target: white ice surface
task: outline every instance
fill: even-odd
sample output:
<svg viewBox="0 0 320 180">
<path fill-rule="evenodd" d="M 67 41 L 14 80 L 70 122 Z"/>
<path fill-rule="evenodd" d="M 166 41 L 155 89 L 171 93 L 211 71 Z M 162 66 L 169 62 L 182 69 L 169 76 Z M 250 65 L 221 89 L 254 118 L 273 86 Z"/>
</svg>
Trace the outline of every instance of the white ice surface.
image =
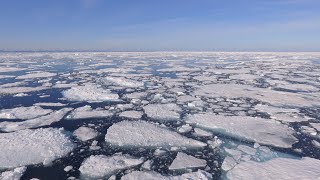
<svg viewBox="0 0 320 180">
<path fill-rule="evenodd" d="M 202 170 L 198 170 L 197 172 L 186 173 L 181 175 L 173 176 L 164 176 L 154 171 L 134 171 L 121 177 L 121 180 L 212 180 L 212 175 Z"/>
<path fill-rule="evenodd" d="M 86 127 L 80 127 L 74 131 L 73 134 L 75 137 L 82 141 L 86 141 L 94 138 L 98 135 L 98 132 L 94 129 Z"/>
<path fill-rule="evenodd" d="M 227 176 L 228 179 L 236 180 L 239 179 L 254 180 L 258 179 L 262 180 L 283 179 L 281 180 L 298 179 L 319 179 L 320 175 L 320 160 L 307 157 L 301 159 L 275 158 L 271 160 L 264 162 L 258 162 L 252 161 L 242 162 L 234 167 L 232 170 L 228 171 Z"/>
<path fill-rule="evenodd" d="M 62 92 L 65 98 L 71 101 L 87 101 L 92 102 L 111 101 L 118 101 L 118 97 L 119 98 L 118 94 L 113 93 L 108 90 L 102 88 L 95 85 L 89 84 L 88 84 L 84 86 L 79 86 L 73 87 L 70 89 L 66 90 Z"/>
<path fill-rule="evenodd" d="M 294 132 L 287 126 L 279 123 L 273 120 L 260 118 L 256 117 L 240 116 L 227 116 L 217 115 L 210 113 L 204 114 L 196 114 L 187 116 L 185 119 L 186 123 L 192 124 L 198 127 L 216 132 L 222 133 L 228 135 L 241 139 L 247 140 L 259 143 L 273 146 L 277 147 L 290 148 L 298 140 L 293 136 Z"/>
<path fill-rule="evenodd" d="M 182 152 L 178 152 L 176 157 L 169 167 L 169 170 L 184 170 L 197 168 L 201 168 L 206 166 L 206 162 L 205 160 L 196 158 L 190 155 L 186 154 Z"/>
<path fill-rule="evenodd" d="M 24 79 L 39 78 L 44 78 L 49 77 L 56 76 L 56 73 L 44 72 L 38 72 L 36 73 L 32 73 L 16 77 L 16 79 Z"/>
<path fill-rule="evenodd" d="M 18 180 L 22 177 L 25 172 L 27 168 L 25 167 L 17 167 L 19 168 L 15 168 L 15 169 L 3 172 L 0 175 L 0 180 Z"/>
<path fill-rule="evenodd" d="M 143 163 L 143 160 L 138 158 L 127 155 L 115 155 L 111 156 L 99 155 L 93 155 L 88 158 L 84 160 L 79 169 L 81 173 L 81 178 L 86 179 L 96 179 L 107 178 L 111 176 L 121 170 L 127 169 L 138 165 Z"/>
<path fill-rule="evenodd" d="M 139 119 L 142 117 L 143 113 L 140 111 L 124 111 L 120 113 L 119 116 L 122 117 L 126 118 Z"/>
<path fill-rule="evenodd" d="M 73 110 L 66 118 L 67 119 L 79 119 L 96 118 L 105 118 L 110 117 L 114 114 L 113 113 L 107 110 L 101 109 L 92 109 L 91 106 L 87 105 L 86 106 L 80 107 Z"/>
<path fill-rule="evenodd" d="M 206 146 L 206 144 L 183 136 L 177 133 L 162 127 L 143 121 L 123 121 L 112 125 L 107 131 L 105 138 L 106 142 L 119 146 L 140 147 L 147 147 L 151 148 L 164 147 L 181 147 L 198 148 Z"/>
<path fill-rule="evenodd" d="M 31 119 L 48 114 L 52 112 L 52 110 L 48 109 L 44 109 L 39 106 L 31 106 L 29 107 L 19 107 L 10 109 L 6 109 L 0 110 L 0 119 Z"/>
<path fill-rule="evenodd" d="M 23 121 L 13 122 L 8 121 L 0 122 L 0 130 L 3 131 L 7 132 L 16 131 L 24 129 L 35 128 L 49 125 L 53 123 L 61 120 L 68 112 L 72 110 L 72 108 L 63 108 L 63 109 L 55 111 L 47 115 L 46 115 Z"/>
<path fill-rule="evenodd" d="M 149 117 L 152 119 L 162 121 L 176 121 L 180 119 L 180 115 L 179 112 L 181 111 L 180 107 L 175 104 L 148 104 L 147 106 L 143 107 L 144 110 L 148 117 Z"/>
<path fill-rule="evenodd" d="M 48 128 L 44 129 L 40 128 L 41 129 L 29 130 L 23 130 L 11 133 L 4 133 L 0 134 L 0 169 L 9 168 L 13 168 L 27 165 L 38 164 L 42 163 L 45 164 L 49 164 L 54 160 L 62 157 L 66 155 L 73 150 L 74 144 L 70 141 L 69 137 L 65 131 L 61 129 Z"/>
<path fill-rule="evenodd" d="M 101 82 L 106 85 L 114 85 L 123 87 L 136 88 L 143 87 L 144 85 L 144 83 L 140 81 L 137 81 L 126 78 L 120 77 L 108 77 L 101 79 Z"/>
</svg>

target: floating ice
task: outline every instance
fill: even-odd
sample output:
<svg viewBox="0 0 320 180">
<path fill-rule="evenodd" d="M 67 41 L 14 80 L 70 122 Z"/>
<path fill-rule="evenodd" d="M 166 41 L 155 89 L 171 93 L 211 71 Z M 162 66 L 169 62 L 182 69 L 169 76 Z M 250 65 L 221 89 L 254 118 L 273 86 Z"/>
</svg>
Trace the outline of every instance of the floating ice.
<svg viewBox="0 0 320 180">
<path fill-rule="evenodd" d="M 48 128 L 44 129 L 40 128 L 41 129 L 29 130 L 23 130 L 11 133 L 4 133 L 0 134 L 0 169 L 9 168 L 13 168 L 27 165 L 38 164 L 42 163 L 45 164 L 49 164 L 54 160 L 62 157 L 66 155 L 73 150 L 74 146 L 70 140 L 66 132 L 61 129 Z"/>
<path fill-rule="evenodd" d="M 101 81 L 101 82 L 106 85 L 114 85 L 119 86 L 132 88 L 136 88 L 143 87 L 144 85 L 144 83 L 140 81 L 135 81 L 130 79 L 119 77 L 107 77 L 99 80 Z"/>
<path fill-rule="evenodd" d="M 47 115 L 42 116 L 32 119 L 24 121 L 13 122 L 3 121 L 5 122 L 0 122 L 0 130 L 3 131 L 7 132 L 16 131 L 24 129 L 35 128 L 44 126 L 49 125 L 53 123 L 61 120 L 68 112 L 72 110 L 72 108 L 66 108 L 56 111 L 53 112 Z"/>
<path fill-rule="evenodd" d="M 16 79 L 24 79 L 39 78 L 44 78 L 49 77 L 56 76 L 56 73 L 44 72 L 38 72 L 36 73 L 32 73 L 16 77 Z"/>
<path fill-rule="evenodd" d="M 79 169 L 81 173 L 81 177 L 84 179 L 95 179 L 108 178 L 113 175 L 122 170 L 130 168 L 138 165 L 143 163 L 143 160 L 127 155 L 115 155 L 111 156 L 99 155 L 93 155 L 88 158 L 84 160 Z"/>
<path fill-rule="evenodd" d="M 119 96 L 118 95 L 113 93 L 108 90 L 103 89 L 100 87 L 98 87 L 95 85 L 88 84 L 84 86 L 79 86 L 73 87 L 70 89 L 66 90 L 62 92 L 65 98 L 66 98 L 71 101 L 87 101 L 92 102 L 111 101 L 118 101 Z"/>
<path fill-rule="evenodd" d="M 102 109 L 92 109 L 91 106 L 87 105 L 86 106 L 80 107 L 72 111 L 66 118 L 67 119 L 80 119 L 97 118 L 105 118 L 113 116 L 113 112 L 112 114 L 110 111 Z"/>
<path fill-rule="evenodd" d="M 215 115 L 211 113 L 204 114 L 200 114 L 190 115 L 186 117 L 185 121 L 190 124 L 193 124 L 198 127 L 210 130 L 214 132 L 218 132 L 238 138 L 260 143 L 261 144 L 271 145 L 277 147 L 289 148 L 298 141 L 293 135 L 294 131 L 290 129 L 285 125 L 280 124 L 273 120 L 243 116 L 227 116 Z"/>
<path fill-rule="evenodd" d="M 38 87 L 16 87 L 4 88 L 0 88 L 0 94 L 14 94 L 25 93 L 39 91 L 43 90 L 50 89 L 50 87 L 40 86 Z"/>
<path fill-rule="evenodd" d="M 177 133 L 162 127 L 143 121 L 123 121 L 112 125 L 107 131 L 105 138 L 106 142 L 119 146 L 123 146 L 146 147 L 152 148 L 163 147 L 175 147 L 173 146 L 181 147 L 198 148 L 206 146 L 206 144 L 192 139 L 187 138 Z"/>
<path fill-rule="evenodd" d="M 320 123 L 310 123 L 310 125 L 318 131 L 320 132 Z"/>
<path fill-rule="evenodd" d="M 73 134 L 75 137 L 82 141 L 86 141 L 94 138 L 98 135 L 98 132 L 94 129 L 86 127 L 80 127 L 74 131 Z"/>
<path fill-rule="evenodd" d="M 263 180 L 276 179 L 318 179 L 320 176 L 320 172 L 319 168 L 320 164 L 320 160 L 315 159 L 307 157 L 301 159 L 277 158 L 264 162 L 258 162 L 252 161 L 242 162 L 234 167 L 232 170 L 228 171 L 227 176 L 228 179 L 243 179 L 250 180 L 259 179 Z"/>
<path fill-rule="evenodd" d="M 44 103 L 35 103 L 34 106 L 51 107 L 57 107 L 66 106 L 66 104 L 58 103 L 43 102 Z"/>
<path fill-rule="evenodd" d="M 159 173 L 152 171 L 134 171 L 121 177 L 121 180 L 143 180 L 141 179 L 150 180 L 212 180 L 212 175 L 202 170 L 198 170 L 197 172 L 186 173 L 181 175 L 175 176 L 164 176 Z"/>
<path fill-rule="evenodd" d="M 184 170 L 188 169 L 201 168 L 206 166 L 206 161 L 202 159 L 199 159 L 181 152 L 178 152 L 176 157 L 169 167 L 169 170 Z"/>
<path fill-rule="evenodd" d="M 181 111 L 180 107 L 175 104 L 150 104 L 144 107 L 143 108 L 148 117 L 152 118 L 151 119 L 163 121 L 175 121 L 180 120 L 180 116 L 179 112 Z"/>
<path fill-rule="evenodd" d="M 228 157 L 225 158 L 223 162 L 221 167 L 223 171 L 228 171 L 234 167 L 237 163 L 234 159 L 234 158 L 228 156 Z"/>
<path fill-rule="evenodd" d="M 25 167 L 17 167 L 19 168 L 15 168 L 15 169 L 3 172 L 0 175 L 0 179 L 3 180 L 17 180 L 21 178 L 25 172 L 27 168 Z"/>
<path fill-rule="evenodd" d="M 52 112 L 52 110 L 48 109 L 44 109 L 38 106 L 31 106 L 29 107 L 19 107 L 11 109 L 6 109 L 0 110 L 0 119 L 31 119 L 48 114 Z"/>
<path fill-rule="evenodd" d="M 118 115 L 121 117 L 135 119 L 140 119 L 142 117 L 143 113 L 140 111 L 125 111 L 123 112 L 122 112 Z"/>
</svg>

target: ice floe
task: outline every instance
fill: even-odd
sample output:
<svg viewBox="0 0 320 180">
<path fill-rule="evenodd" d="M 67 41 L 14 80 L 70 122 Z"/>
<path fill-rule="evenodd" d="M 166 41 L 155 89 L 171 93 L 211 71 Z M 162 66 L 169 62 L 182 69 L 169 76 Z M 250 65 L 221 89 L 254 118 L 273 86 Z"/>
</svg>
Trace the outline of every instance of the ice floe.
<svg viewBox="0 0 320 180">
<path fill-rule="evenodd" d="M 102 88 L 95 85 L 88 84 L 84 86 L 79 86 L 73 87 L 70 89 L 66 90 L 62 92 L 65 98 L 71 101 L 87 101 L 92 102 L 111 101 L 118 101 L 118 97 L 119 98 L 118 94 L 113 93 L 108 90 Z"/>
<path fill-rule="evenodd" d="M 117 154 L 112 156 L 98 155 L 93 155 L 86 159 L 84 161 L 81 165 L 79 169 L 81 173 L 81 178 L 86 179 L 95 179 L 108 178 L 122 170 L 126 169 L 131 168 L 138 165 L 143 163 L 143 159 L 138 158 L 127 155 L 123 155 Z"/>
<path fill-rule="evenodd" d="M 44 129 L 40 129 L 30 130 L 23 130 L 11 133 L 0 133 L 0 169 L 13 168 L 27 165 L 38 164 L 42 163 L 46 165 L 50 163 L 54 160 L 62 157 L 66 155 L 73 150 L 74 144 L 70 141 L 69 137 L 65 131 L 61 129 L 48 128 Z"/>
<path fill-rule="evenodd" d="M 256 117 L 240 116 L 227 116 L 215 115 L 211 113 L 207 113 L 203 114 L 196 114 L 187 116 L 185 119 L 186 123 L 192 124 L 198 127 L 216 132 L 222 133 L 228 135 L 238 138 L 273 146 L 278 147 L 289 148 L 298 140 L 293 136 L 294 132 L 288 126 L 278 123 L 273 120 L 260 118 Z"/>
<path fill-rule="evenodd" d="M 49 77 L 56 76 L 56 73 L 44 72 L 38 72 L 36 73 L 32 73 L 16 77 L 16 79 L 24 79 L 39 78 L 45 78 Z"/>
<path fill-rule="evenodd" d="M 183 170 L 199 168 L 205 167 L 207 163 L 206 162 L 205 160 L 196 158 L 190 155 L 180 152 L 178 152 L 176 157 L 169 167 L 169 170 Z"/>
<path fill-rule="evenodd" d="M 23 121 L 13 122 L 8 121 L 0 122 L 0 130 L 3 131 L 7 132 L 16 131 L 24 129 L 35 128 L 49 125 L 53 123 L 61 120 L 68 112 L 72 110 L 72 108 L 63 108 L 63 109 L 52 112 L 50 114 L 41 116 L 36 118 Z"/>
<path fill-rule="evenodd" d="M 106 85 L 114 85 L 119 86 L 132 88 L 136 88 L 143 87 L 144 85 L 144 83 L 140 81 L 135 81 L 127 78 L 117 77 L 107 77 L 99 80 L 101 81 L 101 82 Z"/>
<path fill-rule="evenodd" d="M 264 180 L 275 179 L 318 179 L 320 176 L 320 172 L 319 168 L 320 164 L 320 160 L 315 159 L 307 157 L 300 159 L 277 158 L 264 162 L 260 162 L 250 161 L 242 162 L 234 167 L 232 170 L 228 171 L 227 176 L 228 179 L 245 179 L 249 180 L 260 179 Z"/>
<path fill-rule="evenodd" d="M 0 179 L 3 180 L 18 180 L 22 177 L 25 172 L 27 168 L 25 167 L 17 167 L 19 168 L 15 168 L 15 169 L 3 172 L 0 175 Z"/>
<path fill-rule="evenodd" d="M 173 146 L 181 147 L 196 148 L 200 148 L 206 146 L 206 144 L 199 141 L 188 138 L 181 135 L 177 133 L 162 127 L 143 121 L 123 121 L 112 125 L 107 131 L 105 138 L 105 141 L 117 146 L 138 147 L 146 147 L 151 148 L 164 147 L 175 147 Z"/>
<path fill-rule="evenodd" d="M 179 113 L 181 110 L 181 108 L 175 104 L 169 103 L 171 104 L 149 104 L 144 107 L 143 108 L 148 117 L 152 118 L 151 119 L 163 121 L 176 121 L 180 119 L 180 115 Z"/>
<path fill-rule="evenodd" d="M 48 114 L 52 112 L 52 110 L 48 109 L 44 109 L 39 106 L 31 106 L 29 107 L 19 107 L 11 109 L 6 109 L 0 110 L 0 119 L 31 119 Z"/>
<path fill-rule="evenodd" d="M 152 171 L 134 171 L 121 177 L 121 180 L 138 180 L 142 179 L 151 180 L 212 180 L 212 175 L 202 170 L 198 170 L 197 172 L 186 173 L 181 175 L 173 176 L 164 176 L 159 173 Z"/>
<path fill-rule="evenodd" d="M 91 106 L 88 105 L 74 109 L 71 113 L 67 115 L 66 119 L 80 119 L 97 118 L 105 118 L 113 116 L 113 113 L 107 110 L 103 109 L 92 109 Z"/>
<path fill-rule="evenodd" d="M 140 119 L 142 117 L 143 113 L 140 111 L 123 111 L 125 112 L 121 112 L 119 115 L 119 117 L 127 118 L 136 119 Z"/>
<path fill-rule="evenodd" d="M 94 138 L 98 135 L 98 131 L 97 131 L 94 129 L 87 127 L 80 127 L 74 131 L 73 134 L 76 138 L 82 141 L 86 141 Z"/>
</svg>

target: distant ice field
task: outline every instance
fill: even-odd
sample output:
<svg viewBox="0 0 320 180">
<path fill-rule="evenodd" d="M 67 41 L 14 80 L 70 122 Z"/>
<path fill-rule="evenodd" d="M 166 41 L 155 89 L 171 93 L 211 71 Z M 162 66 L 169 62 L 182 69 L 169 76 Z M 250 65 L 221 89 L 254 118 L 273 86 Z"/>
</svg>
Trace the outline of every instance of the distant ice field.
<svg viewBox="0 0 320 180">
<path fill-rule="evenodd" d="M 190 179 L 194 180 L 229 179 L 318 179 L 320 175 L 320 53 L 293 53 L 205 52 L 61 52 L 7 53 L 1 52 L 0 57 L 0 179 L 19 179 L 26 180 L 37 178 L 42 180 L 67 179 L 138 179 L 171 180 Z"/>
</svg>

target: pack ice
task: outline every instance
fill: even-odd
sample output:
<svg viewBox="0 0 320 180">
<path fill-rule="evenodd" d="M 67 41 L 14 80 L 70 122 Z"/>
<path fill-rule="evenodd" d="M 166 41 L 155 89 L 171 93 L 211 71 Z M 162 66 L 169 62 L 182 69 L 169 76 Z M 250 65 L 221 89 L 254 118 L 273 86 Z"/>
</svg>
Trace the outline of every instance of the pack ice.
<svg viewBox="0 0 320 180">
<path fill-rule="evenodd" d="M 200 170 L 199 170 L 196 172 L 186 173 L 181 175 L 173 176 L 164 176 L 159 173 L 152 171 L 134 171 L 121 177 L 121 180 L 143 180 L 141 179 L 150 180 L 212 180 L 212 175 L 204 171 Z"/>
<path fill-rule="evenodd" d="M 40 128 L 41 129 L 28 130 L 30 129 L 9 133 L 4 133 L 0 134 L 0 169 L 13 168 L 28 165 L 44 163 L 45 165 L 50 163 L 54 160 L 62 157 L 66 155 L 73 150 L 74 144 L 70 141 L 68 133 L 61 129 L 48 128 L 44 129 Z"/>
<path fill-rule="evenodd" d="M 291 148 L 292 144 L 296 143 L 297 139 L 293 136 L 294 132 L 287 126 L 279 123 L 273 120 L 260 118 L 256 117 L 242 116 L 228 116 L 216 115 L 212 113 L 207 113 L 203 114 L 196 114 L 187 116 L 185 119 L 186 123 L 192 124 L 198 127 L 227 135 L 246 140 L 272 146 L 286 148 Z"/>
<path fill-rule="evenodd" d="M 151 148 L 164 147 L 175 147 L 173 146 L 179 147 L 200 148 L 206 146 L 206 144 L 199 141 L 188 138 L 181 135 L 166 128 L 143 121 L 123 121 L 112 125 L 107 131 L 105 138 L 106 142 L 119 146 L 140 147 L 147 147 Z"/>
<path fill-rule="evenodd" d="M 169 104 L 149 104 L 144 107 L 143 108 L 148 117 L 152 118 L 151 119 L 163 121 L 176 121 L 180 119 L 180 115 L 179 112 L 181 111 L 180 107 L 175 104 L 171 103 Z"/>
</svg>

